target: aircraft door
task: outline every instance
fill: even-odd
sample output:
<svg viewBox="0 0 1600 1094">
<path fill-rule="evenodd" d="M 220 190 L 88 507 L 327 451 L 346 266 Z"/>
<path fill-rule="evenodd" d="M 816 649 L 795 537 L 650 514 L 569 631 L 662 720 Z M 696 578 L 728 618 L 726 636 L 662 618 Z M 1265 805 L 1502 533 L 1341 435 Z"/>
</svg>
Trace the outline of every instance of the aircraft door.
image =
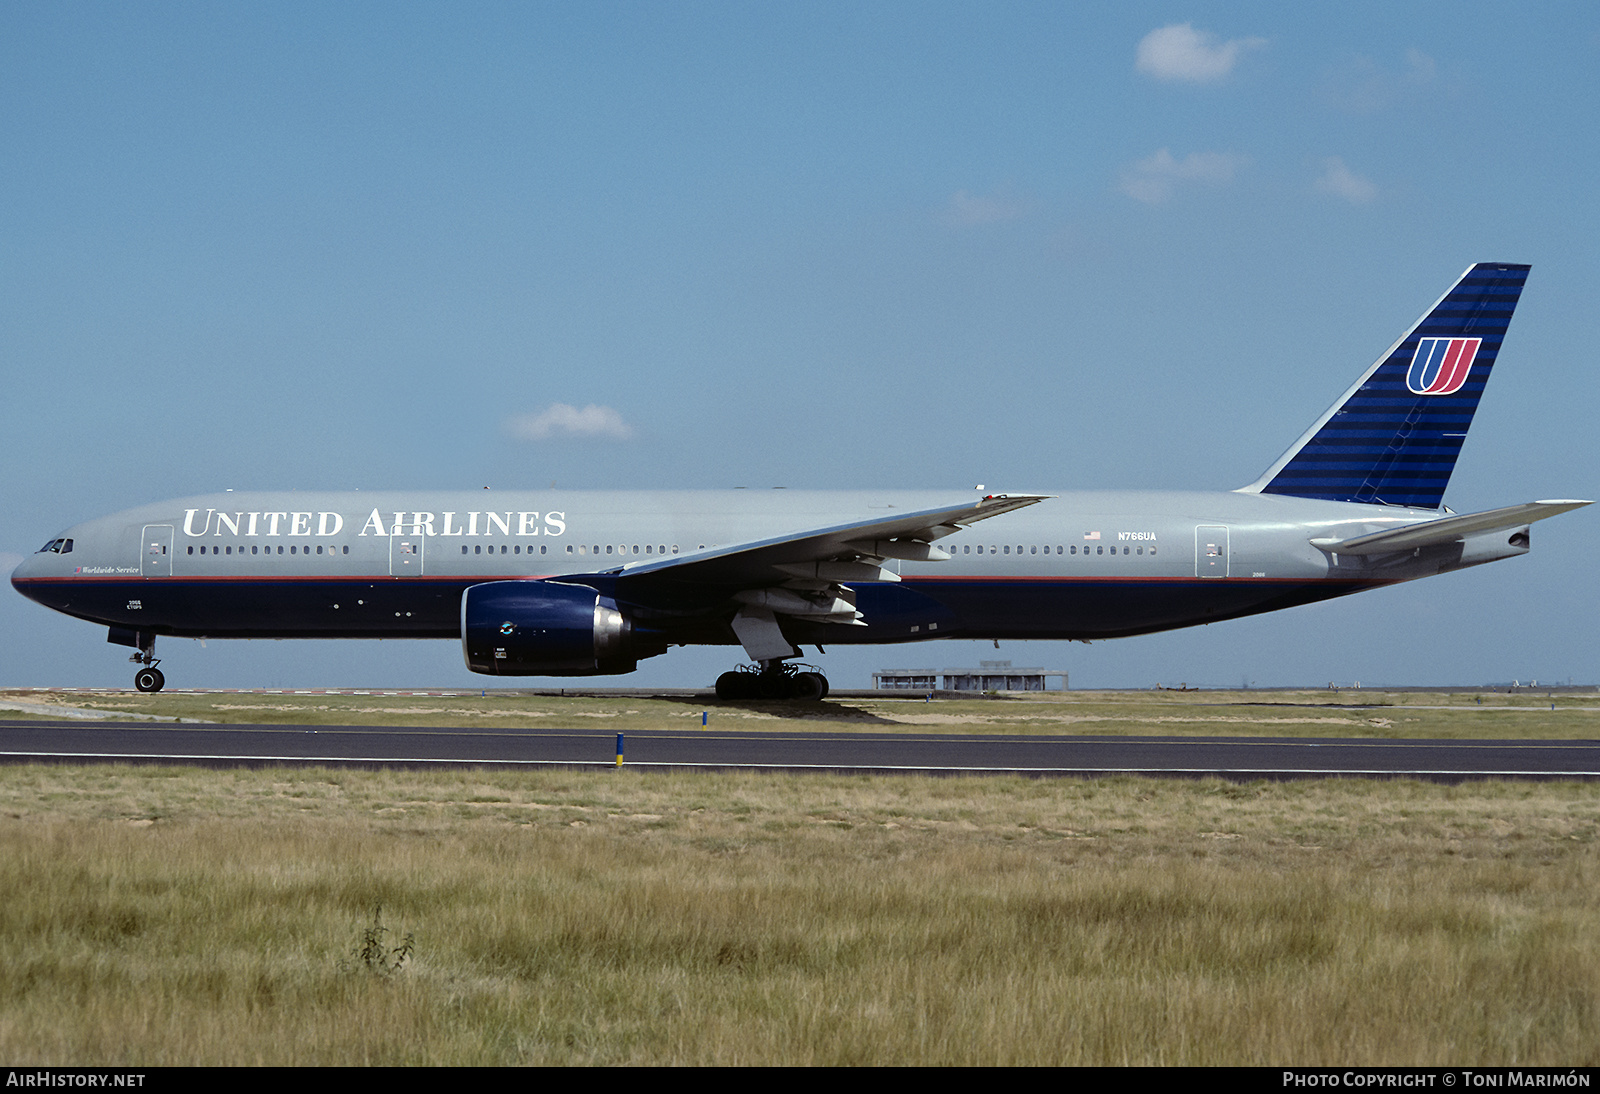
<svg viewBox="0 0 1600 1094">
<path fill-rule="evenodd" d="M 1225 526 L 1196 526 L 1195 537 L 1196 563 L 1196 576 L 1200 578 L 1225 578 L 1229 574 L 1229 528 Z"/>
<path fill-rule="evenodd" d="M 390 538 L 390 548 L 389 571 L 391 576 L 400 577 L 414 577 L 423 575 L 425 538 L 420 535 L 393 534 Z"/>
<path fill-rule="evenodd" d="M 155 577 L 172 576 L 172 558 L 171 553 L 174 528 L 170 525 L 149 525 L 143 527 L 140 546 L 141 558 L 141 572 L 143 577 Z"/>
</svg>

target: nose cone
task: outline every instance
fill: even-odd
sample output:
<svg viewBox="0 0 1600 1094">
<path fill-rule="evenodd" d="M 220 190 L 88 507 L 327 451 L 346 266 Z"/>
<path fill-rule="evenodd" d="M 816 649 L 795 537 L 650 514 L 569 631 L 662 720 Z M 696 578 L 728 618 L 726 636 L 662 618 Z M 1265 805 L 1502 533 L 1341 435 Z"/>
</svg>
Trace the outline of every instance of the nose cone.
<svg viewBox="0 0 1600 1094">
<path fill-rule="evenodd" d="M 38 555 L 26 556 L 11 572 L 10 581 L 14 589 L 26 597 L 37 600 L 37 587 L 33 583 L 40 574 L 41 568 Z"/>
<path fill-rule="evenodd" d="M 62 596 L 71 583 L 63 579 L 71 572 L 70 567 L 64 564 L 60 555 L 45 551 L 26 556 L 13 570 L 10 576 L 11 586 L 28 599 L 59 610 Z"/>
</svg>

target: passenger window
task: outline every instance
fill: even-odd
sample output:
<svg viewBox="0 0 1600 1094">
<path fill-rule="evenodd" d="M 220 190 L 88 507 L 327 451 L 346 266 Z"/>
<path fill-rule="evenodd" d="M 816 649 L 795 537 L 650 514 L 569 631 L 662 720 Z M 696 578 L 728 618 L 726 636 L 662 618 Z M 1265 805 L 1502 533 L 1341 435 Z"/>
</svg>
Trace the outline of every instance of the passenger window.
<svg viewBox="0 0 1600 1094">
<path fill-rule="evenodd" d="M 192 555 L 194 554 L 194 548 L 192 545 L 187 547 L 187 554 Z"/>
</svg>

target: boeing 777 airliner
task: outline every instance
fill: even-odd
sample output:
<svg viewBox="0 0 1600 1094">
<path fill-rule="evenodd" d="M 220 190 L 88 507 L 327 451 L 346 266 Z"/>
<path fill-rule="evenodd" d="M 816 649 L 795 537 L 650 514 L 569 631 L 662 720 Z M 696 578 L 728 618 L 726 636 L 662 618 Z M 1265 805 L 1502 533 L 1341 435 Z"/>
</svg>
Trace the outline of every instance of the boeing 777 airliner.
<svg viewBox="0 0 1600 1094">
<path fill-rule="evenodd" d="M 159 635 L 220 638 L 459 638 L 469 669 L 484 674 L 558 676 L 626 673 L 675 644 L 738 644 L 760 671 L 729 671 L 716 684 L 723 698 L 823 697 L 828 681 L 789 663 L 804 644 L 891 643 L 945 638 L 1098 639 L 1166 630 L 1289 607 L 1527 553 L 1531 523 L 1590 503 L 1543 500 L 1462 516 L 1443 507 L 1443 495 L 1530 267 L 1484 262 L 1474 266 L 1254 483 L 1233 491 L 1004 493 L 804 492 L 224 493 L 147 505 L 73 526 L 17 567 L 10 580 L 19 592 L 53 609 L 109 627 L 108 641 L 134 647 L 139 690 L 161 690 L 154 645 Z"/>
</svg>

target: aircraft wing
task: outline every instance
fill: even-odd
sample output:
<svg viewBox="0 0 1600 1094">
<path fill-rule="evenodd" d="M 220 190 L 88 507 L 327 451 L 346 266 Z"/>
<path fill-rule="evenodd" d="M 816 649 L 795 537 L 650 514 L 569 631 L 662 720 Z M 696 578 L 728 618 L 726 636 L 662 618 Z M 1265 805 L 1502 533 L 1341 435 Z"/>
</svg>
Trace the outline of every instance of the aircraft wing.
<svg viewBox="0 0 1600 1094">
<path fill-rule="evenodd" d="M 971 524 L 1044 501 L 1049 495 L 997 494 L 952 506 L 901 513 L 714 548 L 679 557 L 630 563 L 614 571 L 620 590 L 654 583 L 653 578 L 695 584 L 751 588 L 798 581 L 879 580 L 898 581 L 898 575 L 888 571 L 878 572 L 884 559 L 941 561 L 950 557 L 932 542 Z"/>
<path fill-rule="evenodd" d="M 969 525 L 1045 500 L 1047 496 L 995 494 L 951 506 L 900 513 L 719 547 L 682 557 L 639 562 L 597 576 L 612 580 L 612 596 L 659 611 L 697 614 L 734 608 L 729 625 L 752 660 L 783 659 L 800 653 L 782 631 L 781 619 L 841 625 L 865 625 L 849 582 L 899 582 L 899 574 L 885 566 L 886 560 L 945 561 L 951 557 L 933 542 Z"/>
<path fill-rule="evenodd" d="M 945 561 L 951 556 L 933 543 L 969 525 L 1046 500 L 1049 495 L 995 494 L 945 507 L 903 512 L 718 547 L 674 558 L 643 560 L 591 575 L 562 578 L 564 582 L 590 585 L 616 598 L 658 614 L 696 616 L 733 610 L 728 624 L 753 661 L 795 657 L 799 652 L 783 632 L 779 618 L 840 625 L 864 625 L 850 582 L 899 582 L 899 574 L 884 565 L 888 560 Z"/>
<path fill-rule="evenodd" d="M 1474 535 L 1516 528 L 1591 504 L 1583 500 L 1544 500 L 1472 514 L 1451 516 L 1404 527 L 1341 540 L 1327 538 L 1311 539 L 1312 545 L 1329 554 L 1373 555 L 1457 542 Z"/>
</svg>

